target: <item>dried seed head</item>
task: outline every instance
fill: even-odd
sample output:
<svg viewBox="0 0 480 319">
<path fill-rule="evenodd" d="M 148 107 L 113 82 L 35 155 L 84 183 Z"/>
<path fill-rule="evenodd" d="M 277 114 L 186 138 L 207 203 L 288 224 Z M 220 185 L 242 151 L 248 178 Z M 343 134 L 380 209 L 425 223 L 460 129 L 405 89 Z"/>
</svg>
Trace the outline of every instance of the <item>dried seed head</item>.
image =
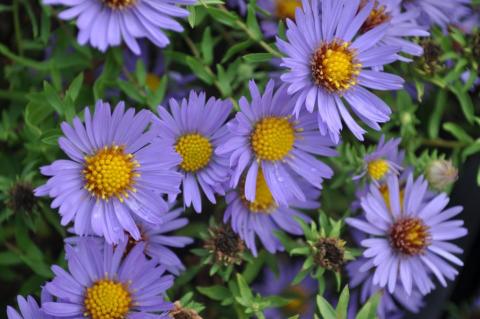
<svg viewBox="0 0 480 319">
<path fill-rule="evenodd" d="M 216 262 L 226 265 L 236 264 L 240 264 L 241 260 L 241 255 L 245 249 L 245 245 L 243 241 L 233 230 L 230 225 L 221 225 L 221 226 L 209 229 L 210 239 L 207 240 L 204 247 L 211 252 L 214 256 Z"/>
<path fill-rule="evenodd" d="M 328 237 L 319 239 L 314 246 L 315 252 L 314 256 L 314 260 L 315 264 L 329 270 L 337 272 L 340 271 L 344 263 L 345 242 L 339 238 Z"/>
<path fill-rule="evenodd" d="M 195 310 L 186 308 L 183 308 L 179 300 L 174 303 L 174 308 L 171 310 L 169 314 L 170 318 L 177 319 L 203 319 Z"/>
<path fill-rule="evenodd" d="M 37 199 L 34 194 L 33 190 L 33 186 L 28 182 L 18 181 L 9 191 L 9 195 L 6 204 L 13 212 L 18 213 L 23 213 L 21 212 L 29 213 L 33 212 L 33 211 L 37 205 Z"/>
<path fill-rule="evenodd" d="M 441 159 L 432 161 L 426 168 L 426 177 L 432 187 L 437 190 L 444 190 L 448 186 L 456 181 L 458 177 L 458 172 L 457 167 L 453 166 L 452 161 L 448 160 Z"/>
</svg>

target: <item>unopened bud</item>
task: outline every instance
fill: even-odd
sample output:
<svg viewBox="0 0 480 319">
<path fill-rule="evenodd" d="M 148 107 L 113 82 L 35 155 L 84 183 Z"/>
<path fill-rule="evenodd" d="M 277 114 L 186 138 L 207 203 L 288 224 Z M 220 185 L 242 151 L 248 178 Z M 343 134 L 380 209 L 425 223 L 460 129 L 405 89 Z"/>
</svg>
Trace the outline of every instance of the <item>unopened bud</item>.
<svg viewBox="0 0 480 319">
<path fill-rule="evenodd" d="M 449 160 L 440 159 L 432 161 L 427 167 L 426 170 L 426 175 L 427 179 L 432 187 L 437 190 L 444 190 L 448 186 L 457 180 L 458 176 L 458 172 L 457 168 L 453 166 L 452 162 Z"/>
</svg>

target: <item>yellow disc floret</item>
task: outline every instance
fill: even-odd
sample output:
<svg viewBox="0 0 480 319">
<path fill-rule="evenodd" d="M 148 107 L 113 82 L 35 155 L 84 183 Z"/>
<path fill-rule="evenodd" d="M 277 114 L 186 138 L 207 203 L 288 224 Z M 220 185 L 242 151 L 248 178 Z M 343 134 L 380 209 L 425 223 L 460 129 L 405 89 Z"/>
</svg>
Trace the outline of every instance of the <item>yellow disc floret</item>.
<svg viewBox="0 0 480 319">
<path fill-rule="evenodd" d="M 360 72 L 361 65 L 356 58 L 356 52 L 351 48 L 349 43 L 339 40 L 335 40 L 329 43 L 323 43 L 315 52 L 312 57 L 311 63 L 312 77 L 315 83 L 330 92 L 342 92 L 357 84 L 357 77 Z"/>
<path fill-rule="evenodd" d="M 371 178 L 375 180 L 379 180 L 381 179 L 388 173 L 389 169 L 389 165 L 388 161 L 385 160 L 380 158 L 380 159 L 373 160 L 368 163 L 367 170 L 368 174 Z"/>
<path fill-rule="evenodd" d="M 276 0 L 276 16 L 281 19 L 285 19 L 288 18 L 294 20 L 295 18 L 295 9 L 301 7 L 301 1 L 295 0 Z"/>
<path fill-rule="evenodd" d="M 103 1 L 106 5 L 112 9 L 123 9 L 131 6 L 135 4 L 137 0 L 103 0 Z"/>
<path fill-rule="evenodd" d="M 391 205 L 389 192 L 388 187 L 386 184 L 382 184 L 379 189 L 381 193 L 386 205 L 389 210 L 391 210 Z M 405 193 L 405 189 L 403 187 L 400 191 L 399 199 L 400 203 L 400 207 L 403 208 L 404 197 Z"/>
<path fill-rule="evenodd" d="M 124 319 L 132 306 L 132 299 L 126 287 L 122 284 L 111 280 L 104 279 L 94 283 L 91 287 L 87 288 L 84 301 L 85 310 L 85 317 L 93 319 Z"/>
<path fill-rule="evenodd" d="M 180 165 L 181 169 L 187 172 L 195 172 L 205 167 L 209 163 L 212 156 L 212 146 L 209 140 L 205 137 L 199 134 L 195 133 L 193 134 L 187 134 L 180 137 L 177 141 L 175 148 L 176 152 L 182 157 L 182 162 Z"/>
<path fill-rule="evenodd" d="M 146 84 L 149 89 L 154 92 L 159 88 L 161 80 L 160 79 L 158 76 L 152 73 L 148 73 L 146 76 Z"/>
<path fill-rule="evenodd" d="M 241 194 L 241 198 L 244 203 L 251 212 L 258 213 L 270 213 L 276 208 L 276 204 L 274 199 L 267 184 L 264 176 L 262 170 L 259 170 L 257 174 L 255 200 L 252 202 L 246 199 L 244 195 L 244 180 L 241 184 L 240 190 Z"/>
<path fill-rule="evenodd" d="M 404 218 L 396 221 L 392 226 L 389 233 L 390 237 L 390 242 L 393 248 L 394 248 L 399 252 L 409 256 L 414 255 L 421 254 L 424 250 L 428 243 L 430 235 L 427 226 L 423 222 L 423 221 L 417 218 Z"/>
<path fill-rule="evenodd" d="M 90 193 L 99 198 L 106 200 L 116 196 L 122 202 L 124 197 L 128 197 L 128 191 L 135 191 L 134 186 L 136 177 L 140 176 L 135 170 L 140 166 L 132 154 L 125 153 L 123 147 L 114 145 L 110 147 L 105 147 L 92 156 L 85 157 L 85 164 L 83 172 L 86 184 L 85 187 Z"/>
<path fill-rule="evenodd" d="M 282 117 L 266 117 L 258 122 L 255 126 L 253 133 L 251 135 L 251 146 L 258 159 L 262 160 L 275 161 L 284 159 L 292 149 L 295 141 L 295 130 L 288 118 Z"/>
</svg>

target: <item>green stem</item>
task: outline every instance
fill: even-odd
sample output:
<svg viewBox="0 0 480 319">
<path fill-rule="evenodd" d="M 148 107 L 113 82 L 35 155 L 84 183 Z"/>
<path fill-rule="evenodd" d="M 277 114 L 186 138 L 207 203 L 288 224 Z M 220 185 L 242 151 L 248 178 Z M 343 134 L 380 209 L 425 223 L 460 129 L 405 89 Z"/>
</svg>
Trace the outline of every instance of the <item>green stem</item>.
<svg viewBox="0 0 480 319">
<path fill-rule="evenodd" d="M 44 71 L 48 70 L 50 67 L 50 61 L 42 62 L 40 62 L 22 57 L 17 55 L 12 52 L 4 45 L 0 43 L 0 54 L 3 55 L 11 60 L 24 66 L 39 70 Z"/>
<path fill-rule="evenodd" d="M 13 9 L 14 29 L 15 35 L 18 51 L 20 56 L 23 56 L 22 36 L 21 32 L 19 14 L 19 2 L 20 1 L 16 0 L 13 3 Z"/>
<path fill-rule="evenodd" d="M 436 147 L 449 148 L 460 148 L 464 146 L 465 146 L 465 144 L 461 142 L 455 141 L 445 140 L 438 138 L 434 139 L 423 139 L 422 142 L 423 145 Z"/>
<path fill-rule="evenodd" d="M 0 90 L 0 99 L 10 100 L 15 101 L 23 102 L 27 101 L 26 94 L 27 93 L 21 92 L 16 92 L 4 90 Z"/>
</svg>

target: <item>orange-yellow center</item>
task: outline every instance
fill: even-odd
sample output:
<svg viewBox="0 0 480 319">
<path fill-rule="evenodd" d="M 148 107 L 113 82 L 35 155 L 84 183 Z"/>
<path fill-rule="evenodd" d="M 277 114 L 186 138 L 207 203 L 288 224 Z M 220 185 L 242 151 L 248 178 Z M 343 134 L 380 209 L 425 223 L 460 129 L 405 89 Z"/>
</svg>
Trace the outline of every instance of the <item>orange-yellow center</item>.
<svg viewBox="0 0 480 319">
<path fill-rule="evenodd" d="M 180 137 L 177 141 L 175 148 L 176 152 L 181 156 L 182 160 L 180 167 L 183 170 L 187 172 L 195 172 L 205 167 L 210 162 L 212 155 L 212 146 L 209 140 L 205 137 L 196 133 L 191 134 L 187 134 Z"/>
<path fill-rule="evenodd" d="M 157 75 L 150 73 L 148 73 L 146 77 L 146 84 L 149 89 L 154 92 L 159 88 L 161 80 Z"/>
<path fill-rule="evenodd" d="M 251 135 L 251 146 L 258 159 L 272 161 L 283 160 L 293 148 L 295 140 L 295 130 L 288 117 L 265 117 L 256 124 L 253 132 Z"/>
<path fill-rule="evenodd" d="M 276 16 L 281 19 L 285 19 L 288 18 L 294 20 L 295 18 L 295 9 L 301 7 L 301 1 L 295 0 L 276 0 Z"/>
<path fill-rule="evenodd" d="M 418 218 L 409 218 L 399 219 L 392 225 L 389 233 L 391 246 L 400 253 L 411 256 L 419 254 L 423 252 L 428 243 L 429 236 L 428 227 Z"/>
<path fill-rule="evenodd" d="M 391 205 L 388 188 L 386 184 L 382 184 L 379 189 L 382 195 L 388 209 L 391 210 Z M 405 190 L 403 189 L 401 189 L 399 198 L 401 209 L 403 206 Z"/>
<path fill-rule="evenodd" d="M 380 159 L 373 160 L 368 163 L 367 168 L 368 175 L 373 179 L 378 181 L 379 180 L 385 177 L 389 170 L 389 165 L 388 161 L 385 160 L 380 158 Z"/>
<path fill-rule="evenodd" d="M 98 150 L 95 155 L 85 157 L 85 165 L 83 171 L 85 182 L 85 188 L 93 195 L 104 200 L 108 200 L 113 197 L 117 197 L 121 201 L 128 196 L 128 191 L 136 191 L 134 187 L 135 179 L 140 176 L 136 170 L 140 166 L 132 154 L 125 153 L 123 147 L 115 145 Z"/>
<path fill-rule="evenodd" d="M 276 208 L 276 204 L 264 177 L 262 170 L 259 170 L 257 174 L 255 199 L 253 202 L 246 199 L 244 195 L 244 186 L 245 180 L 241 184 L 240 191 L 240 195 L 243 202 L 250 211 L 254 213 L 270 213 Z"/>
<path fill-rule="evenodd" d="M 335 40 L 329 43 L 323 43 L 314 53 L 310 62 L 313 80 L 315 84 L 322 87 L 329 92 L 342 92 L 357 84 L 357 76 L 360 72 L 361 64 L 357 61 L 355 49 L 350 48 L 350 43 L 339 40 Z"/>
<path fill-rule="evenodd" d="M 368 17 L 362 26 L 360 30 L 362 32 L 366 32 L 390 20 L 391 18 L 390 13 L 386 12 L 386 8 L 384 5 L 380 5 L 376 0 L 373 8 Z M 362 1 L 359 8 L 360 11 L 368 2 L 368 0 L 362 0 Z"/>
<path fill-rule="evenodd" d="M 299 314 L 305 314 L 308 310 L 309 298 L 308 294 L 305 290 L 305 288 L 299 285 L 295 285 L 286 290 L 284 294 L 286 298 L 291 300 L 283 307 L 285 314 L 289 316 L 293 316 Z"/>
<path fill-rule="evenodd" d="M 123 9 L 131 6 L 135 4 L 137 0 L 103 0 L 103 1 L 106 5 L 112 9 Z"/>
<path fill-rule="evenodd" d="M 91 287 L 87 288 L 84 301 L 85 311 L 85 317 L 92 319 L 124 319 L 132 306 L 132 300 L 130 294 L 127 289 L 123 284 L 107 279 L 103 279 L 93 284 Z"/>
</svg>

